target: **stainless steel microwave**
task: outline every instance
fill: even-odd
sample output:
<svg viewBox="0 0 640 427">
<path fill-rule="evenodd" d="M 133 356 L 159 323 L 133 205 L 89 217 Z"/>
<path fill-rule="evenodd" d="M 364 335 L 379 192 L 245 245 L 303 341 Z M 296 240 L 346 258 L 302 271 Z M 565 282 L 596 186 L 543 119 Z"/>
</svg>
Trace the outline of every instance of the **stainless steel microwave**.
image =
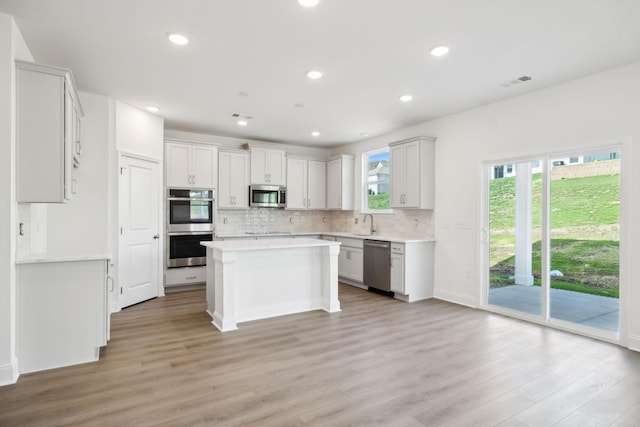
<svg viewBox="0 0 640 427">
<path fill-rule="evenodd" d="M 249 185 L 249 203 L 251 207 L 261 207 L 280 208 L 284 208 L 286 204 L 286 187 L 269 185 Z"/>
</svg>

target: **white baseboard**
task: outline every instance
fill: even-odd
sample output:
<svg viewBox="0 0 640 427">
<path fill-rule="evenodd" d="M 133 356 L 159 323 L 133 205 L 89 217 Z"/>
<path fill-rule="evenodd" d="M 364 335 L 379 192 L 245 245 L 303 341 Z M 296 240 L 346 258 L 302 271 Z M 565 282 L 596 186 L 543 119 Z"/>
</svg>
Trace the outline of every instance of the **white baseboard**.
<svg viewBox="0 0 640 427">
<path fill-rule="evenodd" d="M 13 358 L 11 364 L 3 365 L 0 366 L 0 386 L 15 384 L 17 381 L 19 376 L 17 359 Z"/>
<path fill-rule="evenodd" d="M 464 294 L 436 288 L 434 291 L 434 298 L 473 308 L 477 308 L 475 297 Z"/>
<path fill-rule="evenodd" d="M 628 348 L 631 350 L 635 351 L 640 352 L 640 336 L 638 335 L 634 335 L 630 334 L 628 338 Z"/>
</svg>

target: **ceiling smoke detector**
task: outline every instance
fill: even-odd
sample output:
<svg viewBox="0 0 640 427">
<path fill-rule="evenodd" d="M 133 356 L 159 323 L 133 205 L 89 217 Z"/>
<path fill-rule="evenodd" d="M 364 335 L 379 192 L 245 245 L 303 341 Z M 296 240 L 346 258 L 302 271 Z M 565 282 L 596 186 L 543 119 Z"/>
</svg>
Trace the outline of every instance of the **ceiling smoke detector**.
<svg viewBox="0 0 640 427">
<path fill-rule="evenodd" d="M 525 75 L 518 78 L 500 84 L 500 86 L 505 88 L 518 84 L 532 80 L 532 77 Z"/>
</svg>

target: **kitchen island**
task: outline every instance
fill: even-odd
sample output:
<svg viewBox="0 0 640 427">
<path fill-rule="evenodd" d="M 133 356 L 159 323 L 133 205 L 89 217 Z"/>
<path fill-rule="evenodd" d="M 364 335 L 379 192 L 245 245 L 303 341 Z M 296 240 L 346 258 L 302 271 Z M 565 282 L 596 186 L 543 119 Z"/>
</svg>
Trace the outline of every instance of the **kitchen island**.
<svg viewBox="0 0 640 427">
<path fill-rule="evenodd" d="M 300 238 L 282 238 L 278 239 L 246 240 L 234 240 L 201 242 L 207 249 L 207 281 L 206 286 L 207 310 L 213 319 L 212 323 L 222 332 L 238 329 L 236 323 L 313 310 L 321 309 L 330 313 L 340 311 L 340 303 L 338 297 L 338 258 L 340 243 L 318 239 Z"/>
</svg>

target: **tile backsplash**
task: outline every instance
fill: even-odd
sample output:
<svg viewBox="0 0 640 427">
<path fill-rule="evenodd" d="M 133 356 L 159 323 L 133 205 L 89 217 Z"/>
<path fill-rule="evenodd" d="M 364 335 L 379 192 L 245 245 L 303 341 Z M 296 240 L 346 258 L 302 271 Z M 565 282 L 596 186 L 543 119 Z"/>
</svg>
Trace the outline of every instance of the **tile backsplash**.
<svg viewBox="0 0 640 427">
<path fill-rule="evenodd" d="M 364 215 L 356 211 L 302 211 L 265 208 L 254 208 L 239 210 L 218 210 L 216 218 L 216 235 L 233 235 L 249 233 L 262 233 L 275 231 L 296 233 L 305 232 L 338 232 L 366 234 L 370 231 L 369 217 L 364 221 Z M 434 210 L 395 210 L 392 214 L 374 214 L 374 226 L 378 235 L 389 235 L 407 237 L 434 237 Z"/>
<path fill-rule="evenodd" d="M 331 231 L 331 214 L 327 211 L 299 211 L 268 208 L 253 208 L 240 210 L 218 210 L 216 218 L 216 235 L 233 235 L 249 233 L 271 232 L 275 231 L 296 233 L 303 232 L 326 232 Z"/>
<path fill-rule="evenodd" d="M 373 219 L 374 223 L 374 227 L 377 235 L 382 235 L 404 237 L 418 237 L 429 238 L 434 237 L 434 210 L 395 210 L 391 214 L 375 214 Z M 336 232 L 342 232 L 360 234 L 368 234 L 370 230 L 370 217 L 365 218 L 364 214 L 354 211 L 332 211 L 331 231 Z"/>
</svg>

